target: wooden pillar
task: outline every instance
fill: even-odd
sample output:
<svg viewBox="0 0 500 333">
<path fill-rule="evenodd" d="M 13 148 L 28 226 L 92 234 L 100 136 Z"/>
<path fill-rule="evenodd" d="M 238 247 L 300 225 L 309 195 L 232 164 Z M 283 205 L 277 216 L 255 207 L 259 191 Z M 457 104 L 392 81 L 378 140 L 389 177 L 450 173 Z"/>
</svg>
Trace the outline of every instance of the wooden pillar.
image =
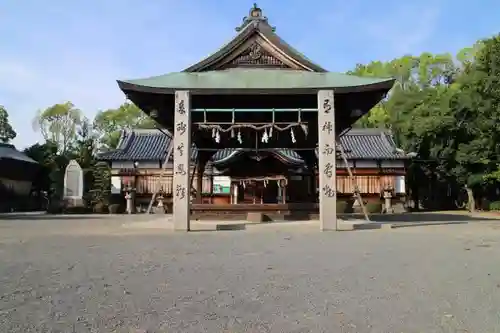
<svg viewBox="0 0 500 333">
<path fill-rule="evenodd" d="M 213 170 L 213 166 L 212 169 L 210 173 L 210 204 L 213 204 L 213 187 L 214 183 L 213 179 L 214 181 Z"/>
<path fill-rule="evenodd" d="M 334 90 L 320 90 L 318 93 L 318 129 L 319 159 L 318 163 L 319 183 L 320 190 L 319 195 L 320 228 L 322 231 L 329 230 L 338 230 L 338 226 L 336 212 L 336 201 L 337 197 L 336 188 L 336 148 L 335 125 Z"/>
<path fill-rule="evenodd" d="M 190 231 L 190 172 L 191 142 L 190 96 L 190 91 L 175 91 L 175 114 L 174 118 L 175 122 L 174 135 L 174 156 L 173 199 L 173 211 L 174 229 L 180 231 Z"/>
<path fill-rule="evenodd" d="M 299 154 L 305 162 L 307 166 L 309 172 L 306 176 L 308 181 L 307 182 L 307 188 L 309 196 L 309 200 L 312 202 L 317 202 L 316 191 L 316 162 L 317 158 L 314 150 L 310 151 L 298 151 Z"/>
<path fill-rule="evenodd" d="M 317 186 L 316 185 L 317 181 L 316 172 L 314 168 L 310 176 L 310 189 L 312 201 L 314 203 L 318 202 L 317 201 L 317 193 L 316 195 L 317 190 Z"/>
<path fill-rule="evenodd" d="M 205 166 L 200 157 L 199 157 L 197 162 L 196 179 L 196 203 L 201 204 L 202 202 L 203 181 L 204 170 Z"/>
<path fill-rule="evenodd" d="M 287 202 L 287 181 L 283 180 L 282 193 L 282 204 L 286 204 Z"/>
</svg>

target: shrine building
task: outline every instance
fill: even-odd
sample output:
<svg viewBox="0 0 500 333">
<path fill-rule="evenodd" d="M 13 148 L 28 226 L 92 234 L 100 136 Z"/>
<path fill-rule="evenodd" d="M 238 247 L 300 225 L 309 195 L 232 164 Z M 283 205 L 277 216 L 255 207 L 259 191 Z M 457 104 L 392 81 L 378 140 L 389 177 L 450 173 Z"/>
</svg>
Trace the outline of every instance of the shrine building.
<svg viewBox="0 0 500 333">
<path fill-rule="evenodd" d="M 203 175 L 201 191 L 203 204 L 212 204 L 209 209 L 214 212 L 233 211 L 234 218 L 242 218 L 244 211 L 272 208 L 272 205 L 260 206 L 266 204 L 311 202 L 318 195 L 310 193 L 310 181 L 318 181 L 317 172 L 315 179 L 311 179 L 304 161 L 294 150 L 278 148 L 264 152 L 248 151 L 238 148 L 228 148 L 217 151 L 208 162 Z M 381 194 L 386 186 L 394 188 L 394 206 L 402 206 L 406 197 L 405 179 L 407 171 L 408 156 L 397 148 L 390 131 L 382 129 L 369 129 L 357 128 L 349 131 L 340 137 L 340 143 L 345 149 L 346 157 L 354 177 L 354 181 L 348 173 L 346 163 L 341 159 L 337 159 L 337 200 L 351 200 L 354 194 L 354 183 L 358 184 L 361 195 L 368 202 L 380 201 Z M 170 212 L 173 195 L 173 155 L 168 153 L 173 147 L 172 134 L 154 129 L 123 130 L 116 149 L 99 155 L 99 159 L 110 163 L 114 193 L 122 193 L 127 186 L 135 188 L 135 205 L 140 207 L 139 211 L 145 211 L 154 193 L 163 192 L 165 203 Z M 192 154 L 190 171 L 193 175 L 193 184 L 197 183 L 195 171 L 196 156 L 197 152 L 195 147 Z M 284 182 L 283 190 L 280 187 L 280 180 Z"/>
<path fill-rule="evenodd" d="M 0 212 L 7 212 L 25 210 L 29 210 L 36 205 L 31 200 L 30 196 L 33 183 L 42 176 L 42 168 L 40 164 L 25 154 L 17 150 L 13 145 L 5 143 L 0 143 Z"/>
<path fill-rule="evenodd" d="M 236 163 L 247 168 L 233 167 L 233 176 L 268 184 L 278 179 L 278 198 L 286 198 L 286 185 L 291 183 L 291 176 L 275 179 L 279 162 L 285 155 L 300 158 L 303 164 L 301 172 L 305 178 L 320 180 L 308 182 L 307 194 L 297 203 L 276 202 L 269 204 L 264 196 L 249 209 L 282 210 L 318 210 L 321 230 L 337 230 L 336 204 L 337 192 L 336 169 L 338 154 L 345 155 L 339 140 L 359 118 L 363 116 L 384 97 L 394 84 L 394 78 L 360 77 L 326 71 L 281 39 L 258 7 L 254 5 L 240 26 L 236 28 L 237 34 L 232 40 L 210 56 L 182 71 L 143 79 L 119 80 L 118 85 L 128 99 L 157 121 L 160 127 L 173 134 L 173 145 L 170 151 L 173 157 L 173 217 L 175 229 L 188 231 L 191 213 L 209 210 L 213 204 L 203 202 L 203 177 L 206 167 L 222 151 L 242 155 Z M 194 173 L 189 168 L 195 154 Z M 193 187 L 195 195 L 192 203 L 191 196 Z M 227 204 L 229 209 L 236 205 Z"/>
</svg>

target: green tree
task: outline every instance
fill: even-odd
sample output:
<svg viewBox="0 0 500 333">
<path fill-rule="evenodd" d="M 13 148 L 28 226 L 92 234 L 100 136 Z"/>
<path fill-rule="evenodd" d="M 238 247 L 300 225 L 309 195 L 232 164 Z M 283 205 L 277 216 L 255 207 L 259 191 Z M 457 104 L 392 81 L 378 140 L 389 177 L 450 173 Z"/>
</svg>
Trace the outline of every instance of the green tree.
<svg viewBox="0 0 500 333">
<path fill-rule="evenodd" d="M 454 105 L 457 116 L 457 121 L 464 126 L 464 132 L 469 139 L 461 144 L 457 157 L 457 161 L 468 173 L 467 185 L 470 196 L 473 196 L 472 191 L 486 186 L 485 181 L 495 179 L 500 165 L 500 34 L 480 43 L 473 62 L 467 66 L 457 81 L 460 87 Z"/>
<path fill-rule="evenodd" d="M 104 162 L 98 162 L 93 166 L 92 171 L 94 182 L 92 190 L 90 191 L 91 195 L 91 202 L 97 212 L 104 212 L 106 208 L 109 204 L 110 195 L 111 191 L 111 173 L 108 164 Z"/>
<path fill-rule="evenodd" d="M 94 185 L 93 168 L 96 162 L 95 156 L 97 149 L 97 142 L 98 136 L 89 120 L 84 117 L 77 129 L 77 137 L 72 151 L 73 159 L 74 157 L 82 168 L 84 184 L 84 197 L 89 204 L 91 200 L 89 194 Z"/>
<path fill-rule="evenodd" d="M 81 121 L 81 111 L 74 106 L 70 101 L 62 104 L 56 104 L 44 110 L 39 111 L 33 121 L 33 126 L 35 130 L 40 131 L 45 140 L 52 142 L 58 146 L 58 153 L 63 154 L 70 150 L 75 142 L 77 133 L 77 129 Z"/>
<path fill-rule="evenodd" d="M 98 112 L 94 120 L 94 126 L 100 135 L 100 143 L 104 148 L 113 149 L 117 146 L 120 136 L 121 130 L 141 128 L 155 128 L 156 124 L 155 121 L 146 114 L 133 103 L 126 102 L 118 107 L 117 109 L 110 109 Z"/>
<path fill-rule="evenodd" d="M 73 153 L 76 159 L 82 168 L 86 168 L 90 167 L 94 164 L 95 158 L 95 154 L 97 150 L 97 144 L 98 134 L 94 130 L 93 126 L 87 117 L 83 117 L 77 129 L 76 138 L 73 149 Z"/>
<path fill-rule="evenodd" d="M 52 199 L 58 200 L 62 198 L 64 179 L 64 174 L 66 167 L 71 159 L 71 156 L 61 155 L 58 151 L 58 147 L 55 143 L 48 141 L 42 144 L 37 143 L 24 150 L 24 153 L 36 161 L 43 167 L 40 175 L 36 180 L 34 186 L 37 190 L 49 192 Z"/>
<path fill-rule="evenodd" d="M 398 80 L 386 99 L 377 105 L 358 125 L 364 127 L 384 127 L 392 129 L 398 144 L 407 151 L 416 152 L 418 156 L 418 173 L 424 175 L 429 181 L 444 186 L 467 189 L 469 197 L 469 207 L 473 209 L 474 198 L 479 193 L 486 193 L 488 187 L 487 182 L 491 184 L 497 180 L 500 151 L 500 138 L 499 99 L 500 75 L 496 69 L 500 66 L 500 55 L 498 37 L 476 43 L 473 47 L 460 50 L 455 59 L 449 54 L 433 55 L 425 52 L 418 57 L 405 56 L 387 63 L 373 62 L 367 65 L 358 65 L 352 73 L 365 76 L 393 76 Z"/>
<path fill-rule="evenodd" d="M 5 143 L 7 143 L 14 139 L 17 135 L 15 131 L 12 127 L 9 121 L 9 115 L 6 109 L 1 105 L 0 106 L 0 142 Z"/>
</svg>

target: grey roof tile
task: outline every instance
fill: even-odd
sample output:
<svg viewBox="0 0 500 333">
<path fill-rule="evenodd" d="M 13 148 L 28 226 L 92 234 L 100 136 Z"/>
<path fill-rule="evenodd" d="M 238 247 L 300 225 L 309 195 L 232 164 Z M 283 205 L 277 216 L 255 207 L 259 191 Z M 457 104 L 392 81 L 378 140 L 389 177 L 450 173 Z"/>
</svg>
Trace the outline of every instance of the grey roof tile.
<svg viewBox="0 0 500 333">
<path fill-rule="evenodd" d="M 141 129 L 137 130 L 124 132 L 117 149 L 106 153 L 100 154 L 98 158 L 102 160 L 115 161 L 134 160 L 134 161 L 157 160 L 165 160 L 168 149 L 172 143 L 172 136 L 167 132 L 162 133 L 158 130 L 145 130 Z M 347 159 L 405 159 L 406 155 L 397 148 L 390 132 L 379 129 L 353 129 L 340 138 L 341 143 L 346 153 Z M 235 148 L 230 148 L 217 151 L 212 158 L 212 162 L 220 163 L 225 161 L 245 151 Z M 293 164 L 300 163 L 302 160 L 299 154 L 291 149 L 277 149 L 279 155 Z M 192 149 L 192 159 L 195 160 L 197 153 L 196 149 Z"/>
<path fill-rule="evenodd" d="M 131 131 L 123 131 L 117 149 L 103 153 L 97 157 L 101 160 L 117 161 L 132 160 L 136 161 L 157 160 L 164 160 L 166 156 L 171 143 L 171 135 L 167 132 L 163 133 L 158 130 L 152 129 L 139 129 Z"/>
<path fill-rule="evenodd" d="M 348 159 L 402 159 L 406 158 L 405 154 L 400 150 L 398 150 L 390 132 L 386 130 L 376 129 L 352 129 L 340 138 L 340 141 Z"/>
<path fill-rule="evenodd" d="M 39 163 L 29 157 L 25 154 L 17 150 L 14 145 L 4 143 L 0 143 L 0 159 L 11 159 L 34 164 L 38 164 Z"/>
</svg>

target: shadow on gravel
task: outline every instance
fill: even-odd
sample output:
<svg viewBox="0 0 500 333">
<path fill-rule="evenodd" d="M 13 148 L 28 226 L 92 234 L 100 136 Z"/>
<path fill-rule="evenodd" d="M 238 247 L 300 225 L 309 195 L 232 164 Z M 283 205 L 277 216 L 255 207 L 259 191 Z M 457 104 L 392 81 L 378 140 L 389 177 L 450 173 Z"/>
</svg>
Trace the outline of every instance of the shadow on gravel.
<svg viewBox="0 0 500 333">
<path fill-rule="evenodd" d="M 35 221 L 63 220 L 91 220 L 104 219 L 112 217 L 112 215 L 100 215 L 86 214 L 82 215 L 78 214 L 61 214 L 61 215 L 41 213 L 9 213 L 7 214 L 0 214 L 0 220 L 12 220 Z"/>
<path fill-rule="evenodd" d="M 495 218 L 481 217 L 474 217 L 466 215 L 452 214 L 423 213 L 422 213 L 403 213 L 399 214 L 374 214 L 369 216 L 372 222 L 387 223 L 417 223 L 440 222 L 463 222 L 486 221 L 492 221 L 496 220 Z M 364 216 L 360 214 L 343 214 L 338 216 L 345 220 L 351 220 L 355 219 L 360 220 L 364 219 Z"/>
</svg>

